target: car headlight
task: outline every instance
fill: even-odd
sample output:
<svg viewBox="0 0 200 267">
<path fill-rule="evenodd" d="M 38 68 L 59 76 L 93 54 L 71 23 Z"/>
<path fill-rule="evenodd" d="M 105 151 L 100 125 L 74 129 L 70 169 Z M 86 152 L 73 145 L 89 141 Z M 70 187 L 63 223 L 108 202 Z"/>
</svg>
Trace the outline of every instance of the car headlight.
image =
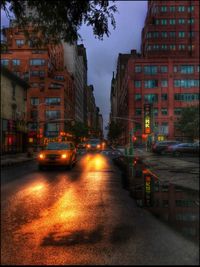
<svg viewBox="0 0 200 267">
<path fill-rule="evenodd" d="M 67 154 L 62 154 L 61 157 L 62 159 L 66 159 L 67 158 Z"/>
<path fill-rule="evenodd" d="M 89 144 L 88 143 L 87 148 L 90 148 L 92 146 Z"/>
<path fill-rule="evenodd" d="M 100 148 L 100 145 L 98 143 L 97 148 Z"/>
<path fill-rule="evenodd" d="M 39 154 L 39 158 L 42 159 L 46 158 L 45 157 L 45 155 L 43 154 Z"/>
</svg>

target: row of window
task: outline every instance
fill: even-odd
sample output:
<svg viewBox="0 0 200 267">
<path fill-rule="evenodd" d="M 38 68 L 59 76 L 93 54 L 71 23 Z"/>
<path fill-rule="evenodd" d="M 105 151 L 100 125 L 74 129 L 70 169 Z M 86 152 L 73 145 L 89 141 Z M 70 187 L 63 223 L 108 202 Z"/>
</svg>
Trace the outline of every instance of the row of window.
<svg viewBox="0 0 200 267">
<path fill-rule="evenodd" d="M 189 12 L 193 12 L 194 11 L 194 7 L 195 6 L 191 5 L 187 7 L 182 5 L 180 6 L 165 6 L 157 7 L 159 6 L 154 7 L 154 11 L 157 12 L 159 11 L 164 12 L 185 12 L 185 11 Z"/>
<path fill-rule="evenodd" d="M 176 93 L 178 94 L 174 94 L 174 100 L 183 101 L 190 101 L 199 100 L 199 94 L 197 93 L 192 94 L 190 93 L 186 93 L 180 94 L 182 93 Z M 158 94 L 145 94 L 144 96 L 144 100 L 150 102 L 148 103 L 158 102 Z M 135 101 L 141 101 L 142 99 L 142 95 L 140 94 L 135 94 Z M 162 100 L 167 100 L 167 94 L 161 94 Z"/>
<path fill-rule="evenodd" d="M 51 110 L 46 110 L 45 113 L 45 118 L 48 119 L 57 119 L 61 118 L 61 111 L 59 110 L 53 110 L 49 111 Z M 38 110 L 32 110 L 30 114 L 31 118 L 31 119 L 35 119 L 38 118 Z"/>
<path fill-rule="evenodd" d="M 45 100 L 44 104 L 49 105 L 60 105 L 61 101 L 61 98 L 59 97 L 47 97 L 49 98 L 45 98 Z M 39 105 L 39 98 L 35 97 L 33 97 L 29 100 L 31 101 L 31 105 Z"/>
<path fill-rule="evenodd" d="M 194 18 L 186 19 L 182 18 L 176 19 L 168 19 L 164 18 L 166 19 L 155 19 L 155 25 L 173 25 L 180 24 L 178 25 L 185 24 L 194 24 Z"/>
<path fill-rule="evenodd" d="M 177 34 L 175 31 L 171 31 L 167 32 L 168 31 L 164 31 L 158 32 L 160 31 L 156 31 L 152 32 L 147 32 L 146 37 L 147 39 L 156 38 L 176 38 L 177 35 L 179 38 L 183 38 L 188 37 L 190 38 L 195 36 L 195 32 L 193 31 L 186 32 L 184 31 L 179 31 Z"/>
<path fill-rule="evenodd" d="M 174 108 L 174 115 L 181 115 L 182 109 L 180 108 Z M 135 115 L 142 115 L 142 109 L 140 108 L 136 108 L 135 111 Z M 168 109 L 166 108 L 161 108 L 161 114 L 164 115 L 168 115 Z M 158 116 L 159 114 L 159 109 L 157 108 L 153 108 L 153 114 L 154 116 Z"/>
<path fill-rule="evenodd" d="M 147 51 L 174 51 L 178 50 L 181 51 L 185 51 L 187 47 L 188 51 L 193 51 L 194 49 L 194 45 L 189 45 L 181 44 L 177 45 L 173 44 L 168 45 L 166 44 L 158 45 L 160 44 L 156 44 L 152 45 L 147 45 L 146 48 Z"/>
<path fill-rule="evenodd" d="M 54 131 L 56 132 L 60 130 L 60 124 L 58 123 L 46 123 L 45 126 L 46 131 Z M 37 130 L 38 128 L 38 124 L 35 122 L 31 123 L 28 123 L 28 129 L 31 130 Z"/>
<path fill-rule="evenodd" d="M 174 80 L 174 87 L 181 87 L 186 88 L 199 87 L 199 80 L 195 79 L 187 79 L 183 80 Z M 157 80 L 144 80 L 144 88 L 158 88 L 159 84 L 159 81 Z M 142 81 L 140 80 L 135 80 L 134 83 L 135 88 L 141 88 L 142 86 Z M 168 87 L 168 80 L 161 80 L 160 85 L 162 87 Z"/>
<path fill-rule="evenodd" d="M 44 66 L 46 63 L 47 62 L 43 59 L 31 59 L 29 63 L 30 63 L 31 66 Z M 8 66 L 9 64 L 10 59 L 9 61 L 9 59 L 1 59 L 1 65 Z M 13 63 L 11 64 L 16 65 L 18 65 L 18 67 L 21 63 L 22 62 L 18 59 L 14 59 L 10 61 Z"/>
<path fill-rule="evenodd" d="M 144 74 L 153 75 L 153 74 L 162 73 L 167 73 L 168 71 L 168 66 L 147 65 L 142 66 L 140 65 L 136 65 L 135 68 L 135 73 L 139 73 L 144 72 Z M 173 72 L 178 72 L 184 74 L 190 74 L 195 72 L 195 67 L 196 69 L 196 71 L 199 72 L 199 65 L 174 65 L 173 70 L 175 71 Z"/>
</svg>

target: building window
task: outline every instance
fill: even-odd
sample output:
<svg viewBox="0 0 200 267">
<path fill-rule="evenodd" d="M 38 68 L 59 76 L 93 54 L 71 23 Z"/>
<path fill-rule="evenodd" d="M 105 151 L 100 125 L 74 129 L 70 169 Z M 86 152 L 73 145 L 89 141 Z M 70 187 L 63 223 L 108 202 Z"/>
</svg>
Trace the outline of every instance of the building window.
<svg viewBox="0 0 200 267">
<path fill-rule="evenodd" d="M 20 77 L 20 72 L 16 71 L 13 71 L 13 72 L 16 76 Z"/>
<path fill-rule="evenodd" d="M 195 35 L 194 31 L 189 31 L 188 33 L 188 37 L 191 38 L 193 38 Z"/>
<path fill-rule="evenodd" d="M 163 38 L 167 38 L 167 32 L 161 32 L 161 37 Z"/>
<path fill-rule="evenodd" d="M 168 85 L 168 80 L 161 80 L 161 87 L 167 87 Z"/>
<path fill-rule="evenodd" d="M 196 221 L 198 218 L 199 217 L 195 214 L 189 213 L 177 213 L 176 216 L 176 220 L 185 221 Z"/>
<path fill-rule="evenodd" d="M 167 45 L 166 44 L 162 44 L 161 46 L 161 50 L 167 50 Z"/>
<path fill-rule="evenodd" d="M 142 113 L 142 109 L 140 108 L 136 108 L 135 111 L 135 115 L 141 115 Z"/>
<path fill-rule="evenodd" d="M 1 59 L 1 65 L 6 66 L 10 65 L 9 64 L 9 60 L 7 59 Z"/>
<path fill-rule="evenodd" d="M 145 101 L 149 102 L 150 103 L 158 102 L 158 94 L 145 94 L 144 97 Z"/>
<path fill-rule="evenodd" d="M 181 65 L 180 68 L 180 72 L 184 74 L 189 74 L 194 73 L 194 66 L 192 65 Z"/>
<path fill-rule="evenodd" d="M 161 73 L 167 73 L 168 71 L 168 66 L 161 66 L 160 69 Z"/>
<path fill-rule="evenodd" d="M 185 10 L 185 6 L 178 6 L 178 12 L 184 12 Z"/>
<path fill-rule="evenodd" d="M 60 128 L 60 125 L 57 123 L 47 123 L 46 126 L 46 131 L 51 132 L 59 132 Z"/>
<path fill-rule="evenodd" d="M 188 19 L 188 24 L 194 24 L 194 19 L 192 18 L 190 19 Z"/>
<path fill-rule="evenodd" d="M 194 45 L 188 45 L 188 49 L 189 51 L 193 51 L 194 49 Z"/>
<path fill-rule="evenodd" d="M 161 25 L 167 25 L 167 19 L 161 19 Z"/>
<path fill-rule="evenodd" d="M 192 94 L 188 93 L 182 94 L 176 93 L 178 94 L 174 94 L 174 100 L 179 101 L 190 101 L 199 100 L 199 95 L 198 93 L 194 94 L 196 93 Z"/>
<path fill-rule="evenodd" d="M 142 71 L 142 67 L 140 65 L 136 65 L 135 67 L 135 71 L 136 73 L 140 73 Z"/>
<path fill-rule="evenodd" d="M 200 66 L 198 64 L 197 68 L 197 72 L 199 72 Z"/>
<path fill-rule="evenodd" d="M 150 66 L 144 66 L 144 74 L 152 75 L 157 74 L 157 66 L 153 66 L 149 65 Z"/>
<path fill-rule="evenodd" d="M 32 97 L 31 100 L 31 105 L 38 105 L 39 103 L 39 98 L 35 97 Z"/>
<path fill-rule="evenodd" d="M 185 23 L 185 19 L 181 18 L 179 19 L 178 20 L 178 24 L 184 24 Z"/>
<path fill-rule="evenodd" d="M 20 60 L 18 59 L 14 59 L 13 58 L 12 63 L 14 66 L 19 66 L 20 64 Z"/>
<path fill-rule="evenodd" d="M 170 43 L 169 48 L 171 51 L 175 51 L 176 49 L 176 45 L 175 44 L 171 44 Z"/>
<path fill-rule="evenodd" d="M 164 115 L 168 115 L 168 112 L 167 108 L 162 108 L 161 110 L 161 114 Z"/>
<path fill-rule="evenodd" d="M 46 104 L 49 105 L 60 105 L 61 99 L 60 97 L 49 97 L 51 98 L 46 98 L 45 101 Z"/>
<path fill-rule="evenodd" d="M 40 87 L 39 86 L 39 84 L 37 83 L 31 83 L 31 87 L 36 88 Z"/>
<path fill-rule="evenodd" d="M 191 80 L 193 79 L 189 80 L 189 79 L 187 80 L 174 80 L 174 87 L 179 87 L 188 88 L 195 87 L 199 87 L 199 80 L 195 79 L 197 80 Z"/>
<path fill-rule="evenodd" d="M 135 88 L 140 88 L 141 86 L 141 81 L 135 81 L 134 84 L 135 84 Z"/>
<path fill-rule="evenodd" d="M 30 65 L 33 66 L 44 66 L 45 64 L 45 60 L 43 59 L 31 59 L 30 61 Z"/>
<path fill-rule="evenodd" d="M 180 108 L 175 108 L 174 111 L 174 115 L 181 115 L 182 109 Z"/>
<path fill-rule="evenodd" d="M 159 32 L 156 32 L 156 31 L 152 33 L 153 37 L 154 38 L 158 38 L 159 36 Z"/>
<path fill-rule="evenodd" d="M 155 25 L 159 25 L 159 19 L 155 19 Z"/>
<path fill-rule="evenodd" d="M 45 71 L 41 70 L 33 70 L 35 71 L 30 71 L 30 75 L 33 77 L 45 77 Z"/>
<path fill-rule="evenodd" d="M 28 128 L 31 132 L 32 129 L 33 131 L 37 130 L 37 123 L 28 123 Z"/>
<path fill-rule="evenodd" d="M 54 75 L 54 80 L 64 81 L 64 76 L 62 75 L 56 75 L 55 77 Z"/>
<path fill-rule="evenodd" d="M 184 31 L 180 31 L 179 33 L 178 31 L 178 37 L 183 38 L 185 37 L 185 32 Z"/>
<path fill-rule="evenodd" d="M 157 88 L 158 86 L 158 80 L 145 80 L 144 82 L 145 88 Z"/>
<path fill-rule="evenodd" d="M 169 37 L 171 38 L 175 38 L 176 36 L 176 32 L 169 32 Z"/>
<path fill-rule="evenodd" d="M 169 190 L 169 185 L 167 184 L 162 184 L 161 189 L 162 192 L 168 192 Z"/>
<path fill-rule="evenodd" d="M 61 113 L 60 110 L 53 110 L 49 111 L 51 110 L 46 110 L 45 113 L 46 119 L 59 119 L 61 117 Z"/>
<path fill-rule="evenodd" d="M 153 50 L 159 50 L 159 46 L 160 45 L 157 44 L 153 45 Z"/>
<path fill-rule="evenodd" d="M 156 116 L 157 118 L 158 114 L 158 108 L 154 108 L 153 111 L 153 116 Z"/>
<path fill-rule="evenodd" d="M 176 206 L 179 207 L 195 207 L 196 205 L 194 200 L 191 200 L 182 199 L 174 201 L 176 202 Z"/>
<path fill-rule="evenodd" d="M 56 83 L 52 83 L 49 85 L 49 89 L 59 89 L 63 87 L 63 85 L 61 84 Z"/>
<path fill-rule="evenodd" d="M 135 100 L 137 101 L 141 101 L 141 94 L 135 94 Z"/>
<path fill-rule="evenodd" d="M 16 41 L 16 45 L 19 46 L 25 45 L 24 44 L 24 40 L 22 39 L 17 39 Z"/>
<path fill-rule="evenodd" d="M 176 23 L 175 19 L 169 19 L 169 24 L 171 25 L 175 25 Z"/>
<path fill-rule="evenodd" d="M 167 6 L 161 6 L 161 12 L 167 12 Z"/>
<path fill-rule="evenodd" d="M 161 94 L 161 99 L 162 101 L 166 101 L 168 97 L 169 96 L 165 93 L 166 94 Z"/>
<path fill-rule="evenodd" d="M 175 12 L 175 6 L 170 6 L 169 8 L 170 12 Z"/>
<path fill-rule="evenodd" d="M 188 12 L 190 12 L 194 11 L 194 6 L 189 6 L 188 8 Z"/>
<path fill-rule="evenodd" d="M 186 50 L 185 49 L 185 45 L 184 44 L 180 44 L 178 47 L 180 51 Z"/>
</svg>

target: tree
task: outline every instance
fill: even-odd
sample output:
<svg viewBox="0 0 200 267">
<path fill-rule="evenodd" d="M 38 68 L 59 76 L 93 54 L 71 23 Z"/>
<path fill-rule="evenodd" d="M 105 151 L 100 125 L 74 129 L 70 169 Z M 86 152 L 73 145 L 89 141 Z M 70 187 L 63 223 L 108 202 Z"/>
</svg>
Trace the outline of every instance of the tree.
<svg viewBox="0 0 200 267">
<path fill-rule="evenodd" d="M 116 25 L 114 15 L 117 10 L 115 4 L 111 5 L 108 3 L 116 1 L 100 0 L 95 0 L 91 1 L 85 0 L 70 0 L 72 1 L 64 0 L 52 0 L 54 1 L 46 0 L 30 0 L 26 1 L 22 0 L 2 0 L 2 8 L 5 12 L 8 18 L 11 18 L 11 14 L 14 14 L 17 24 L 25 30 L 28 24 L 34 25 L 34 29 L 35 33 L 41 32 L 40 42 L 45 44 L 54 42 L 56 43 L 62 40 L 71 43 L 75 42 L 81 37 L 78 31 L 84 22 L 87 26 L 92 26 L 93 30 L 94 36 L 102 40 L 104 35 L 110 36 L 108 24 L 109 26 L 109 20 L 114 29 Z"/>
<path fill-rule="evenodd" d="M 88 128 L 81 122 L 75 122 L 75 124 L 71 127 L 70 132 L 75 136 L 75 140 L 77 144 L 78 143 L 82 137 L 88 137 Z"/>
<path fill-rule="evenodd" d="M 122 134 L 123 130 L 122 125 L 120 123 L 113 121 L 111 121 L 110 125 L 109 123 L 108 139 L 109 140 L 113 142 L 114 140 L 115 142 L 117 138 Z"/>
<path fill-rule="evenodd" d="M 185 136 L 191 139 L 199 138 L 199 106 L 189 106 L 191 107 L 186 107 L 182 109 L 181 116 L 178 120 L 177 125 L 177 129 L 185 135 L 183 136 Z"/>
</svg>

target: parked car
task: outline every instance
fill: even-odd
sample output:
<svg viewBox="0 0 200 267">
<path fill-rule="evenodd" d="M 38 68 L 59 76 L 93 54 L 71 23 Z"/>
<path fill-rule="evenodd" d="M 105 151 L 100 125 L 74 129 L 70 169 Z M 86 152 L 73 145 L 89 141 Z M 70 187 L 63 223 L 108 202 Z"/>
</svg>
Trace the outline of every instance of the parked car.
<svg viewBox="0 0 200 267">
<path fill-rule="evenodd" d="M 115 149 L 116 150 L 120 152 L 120 154 L 124 156 L 125 154 L 125 147 L 123 146 L 116 146 Z"/>
<path fill-rule="evenodd" d="M 89 151 L 98 151 L 102 150 L 103 146 L 102 145 L 102 141 L 99 139 L 91 139 L 89 140 L 88 141 L 86 146 L 86 150 Z"/>
<path fill-rule="evenodd" d="M 166 150 L 167 153 L 170 153 L 174 155 L 174 156 L 187 155 L 198 155 L 199 153 L 199 144 L 197 143 L 179 143 L 181 144 L 174 145 L 170 145 Z"/>
<path fill-rule="evenodd" d="M 39 152 L 38 157 L 37 156 L 38 167 L 41 171 L 44 167 L 53 166 L 65 166 L 69 168 L 71 168 L 74 163 L 75 163 L 76 159 L 76 149 L 73 143 L 71 142 L 52 142 L 47 145 L 45 149 Z"/>
<path fill-rule="evenodd" d="M 152 152 L 159 154 L 163 154 L 165 153 L 168 146 L 173 145 L 179 144 L 181 142 L 172 140 L 171 141 L 169 140 L 167 141 L 159 141 L 152 145 Z"/>
</svg>

